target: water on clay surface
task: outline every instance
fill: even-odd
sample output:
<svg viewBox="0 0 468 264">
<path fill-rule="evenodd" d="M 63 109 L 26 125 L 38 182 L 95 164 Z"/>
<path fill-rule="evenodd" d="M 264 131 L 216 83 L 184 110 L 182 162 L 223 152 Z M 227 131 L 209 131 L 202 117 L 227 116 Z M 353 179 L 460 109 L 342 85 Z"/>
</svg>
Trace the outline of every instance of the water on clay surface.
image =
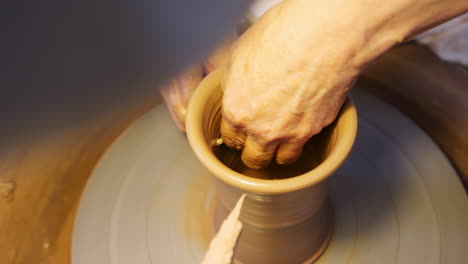
<svg viewBox="0 0 468 264">
<path fill-rule="evenodd" d="M 312 170 L 325 160 L 329 152 L 332 148 L 333 140 L 332 133 L 335 122 L 333 124 L 325 128 L 318 134 L 312 137 L 304 146 L 302 155 L 295 163 L 287 165 L 280 165 L 273 161 L 265 168 L 261 169 L 251 169 L 244 165 L 240 158 L 241 152 L 223 145 L 214 147 L 214 152 L 220 161 L 233 170 L 242 174 L 253 177 L 263 179 L 284 179 L 294 177 L 303 174 Z"/>
</svg>

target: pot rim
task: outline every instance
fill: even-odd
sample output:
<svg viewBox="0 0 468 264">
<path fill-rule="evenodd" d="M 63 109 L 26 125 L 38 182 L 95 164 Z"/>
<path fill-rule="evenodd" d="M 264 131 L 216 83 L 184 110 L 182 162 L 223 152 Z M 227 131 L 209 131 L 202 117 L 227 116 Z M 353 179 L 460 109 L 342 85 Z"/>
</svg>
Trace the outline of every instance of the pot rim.
<svg viewBox="0 0 468 264">
<path fill-rule="evenodd" d="M 189 142 L 195 154 L 205 167 L 219 179 L 227 184 L 247 192 L 267 194 L 281 194 L 299 190 L 316 184 L 324 180 L 339 168 L 346 159 L 353 147 L 357 132 L 357 111 L 350 95 L 343 104 L 339 117 L 339 121 L 345 127 L 347 132 L 341 134 L 334 148 L 322 163 L 312 170 L 303 174 L 290 178 L 273 180 L 259 179 L 244 175 L 233 170 L 221 162 L 211 150 L 210 143 L 206 142 L 201 124 L 203 119 L 202 110 L 211 93 L 210 91 L 214 86 L 219 86 L 227 71 L 225 66 L 214 71 L 204 78 L 197 88 L 189 103 L 186 119 L 186 129 Z"/>
</svg>

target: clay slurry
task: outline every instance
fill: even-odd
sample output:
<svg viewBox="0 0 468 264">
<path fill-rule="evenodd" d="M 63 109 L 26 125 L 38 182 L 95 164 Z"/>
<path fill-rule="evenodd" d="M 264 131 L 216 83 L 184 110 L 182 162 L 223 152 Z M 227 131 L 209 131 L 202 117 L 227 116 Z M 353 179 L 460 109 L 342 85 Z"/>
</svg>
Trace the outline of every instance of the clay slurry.
<svg viewBox="0 0 468 264">
<path fill-rule="evenodd" d="M 220 161 L 233 170 L 242 174 L 256 178 L 263 179 L 282 179 L 291 178 L 305 173 L 312 170 L 325 160 L 328 154 L 328 150 L 331 149 L 332 140 L 331 133 L 335 124 L 335 123 L 323 129 L 322 132 L 312 137 L 304 146 L 303 152 L 300 158 L 295 163 L 287 165 L 280 165 L 275 162 L 270 163 L 266 168 L 260 169 L 252 169 L 247 167 L 241 160 L 241 152 L 228 147 L 224 144 L 213 147 L 213 151 Z"/>
<path fill-rule="evenodd" d="M 231 212 L 221 225 L 220 229 L 217 234 L 213 239 L 210 244 L 209 248 L 204 257 L 202 264 L 227 264 L 231 263 L 232 257 L 234 253 L 234 249 L 239 235 L 242 229 L 242 223 L 239 219 L 240 214 L 244 199 L 247 194 L 243 194 L 239 199 Z"/>
</svg>

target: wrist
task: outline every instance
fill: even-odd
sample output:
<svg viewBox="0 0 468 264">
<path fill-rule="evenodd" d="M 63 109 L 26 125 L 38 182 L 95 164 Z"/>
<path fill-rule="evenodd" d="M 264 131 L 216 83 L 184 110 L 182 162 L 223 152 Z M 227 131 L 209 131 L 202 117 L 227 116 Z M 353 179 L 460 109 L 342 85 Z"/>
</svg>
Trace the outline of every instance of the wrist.
<svg viewBox="0 0 468 264">
<path fill-rule="evenodd" d="M 314 36 L 308 39 L 304 36 L 306 42 L 310 39 L 315 44 L 319 41 L 326 45 L 319 46 L 328 54 L 335 54 L 342 57 L 350 62 L 357 67 L 360 68 L 379 56 L 391 47 L 404 40 L 405 36 L 405 29 L 399 25 L 390 25 L 391 18 L 394 14 L 390 11 L 398 8 L 396 6 L 389 8 L 378 8 L 374 6 L 379 1 L 357 0 L 342 1 L 338 0 L 287 0 L 282 3 L 281 9 L 288 13 L 288 18 L 294 19 L 298 29 L 305 31 L 302 34 Z"/>
<path fill-rule="evenodd" d="M 340 40 L 344 43 L 350 41 L 357 49 L 357 61 L 365 65 L 395 45 L 411 38 L 434 26 L 468 11 L 468 1 L 448 0 L 443 1 L 435 0 L 423 0 L 417 1 L 409 0 L 380 1 L 376 0 L 286 0 L 283 3 L 295 8 L 307 18 L 309 23 L 315 23 L 320 20 L 328 22 L 321 27 L 328 27 L 343 35 L 335 37 L 336 42 Z"/>
</svg>

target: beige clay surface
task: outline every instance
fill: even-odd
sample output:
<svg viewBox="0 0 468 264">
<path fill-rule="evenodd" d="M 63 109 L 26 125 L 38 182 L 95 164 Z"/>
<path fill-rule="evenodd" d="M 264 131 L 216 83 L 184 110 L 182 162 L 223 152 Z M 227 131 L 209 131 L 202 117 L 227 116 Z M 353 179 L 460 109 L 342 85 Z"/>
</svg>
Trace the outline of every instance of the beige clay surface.
<svg viewBox="0 0 468 264">
<path fill-rule="evenodd" d="M 392 263 L 404 264 L 425 263 L 458 264 L 468 258 L 468 231 L 466 227 L 468 220 L 468 200 L 459 179 L 443 154 L 424 132 L 401 114 L 379 100 L 355 89 L 354 96 L 359 115 L 359 130 L 354 149 L 346 162 L 330 179 L 330 195 L 334 216 L 335 226 L 330 245 L 318 261 L 322 264 L 345 263 L 357 264 Z M 213 201 L 215 196 L 213 178 L 195 157 L 183 134 L 179 133 L 164 106 L 159 106 L 140 119 L 115 142 L 103 157 L 91 176 L 80 204 L 76 221 L 72 249 L 72 264 L 161 263 L 200 263 L 213 235 Z"/>
<path fill-rule="evenodd" d="M 244 227 L 239 239 L 234 256 L 234 263 L 278 264 L 285 263 L 298 263 L 315 260 L 321 254 L 328 244 L 331 232 L 332 222 L 327 195 L 327 179 L 344 161 L 352 148 L 357 128 L 357 114 L 351 100 L 346 101 L 336 121 L 307 143 L 301 158 L 292 165 L 271 165 L 259 170 L 246 169 L 241 160 L 240 152 L 222 145 L 213 146 L 212 142 L 219 137 L 221 115 L 222 83 L 225 72 L 223 68 L 219 68 L 201 82 L 191 100 L 186 121 L 187 135 L 190 144 L 196 156 L 202 163 L 216 178 L 215 227 L 219 227 L 222 221 L 232 209 L 241 194 L 249 193 L 240 217 Z"/>
</svg>

